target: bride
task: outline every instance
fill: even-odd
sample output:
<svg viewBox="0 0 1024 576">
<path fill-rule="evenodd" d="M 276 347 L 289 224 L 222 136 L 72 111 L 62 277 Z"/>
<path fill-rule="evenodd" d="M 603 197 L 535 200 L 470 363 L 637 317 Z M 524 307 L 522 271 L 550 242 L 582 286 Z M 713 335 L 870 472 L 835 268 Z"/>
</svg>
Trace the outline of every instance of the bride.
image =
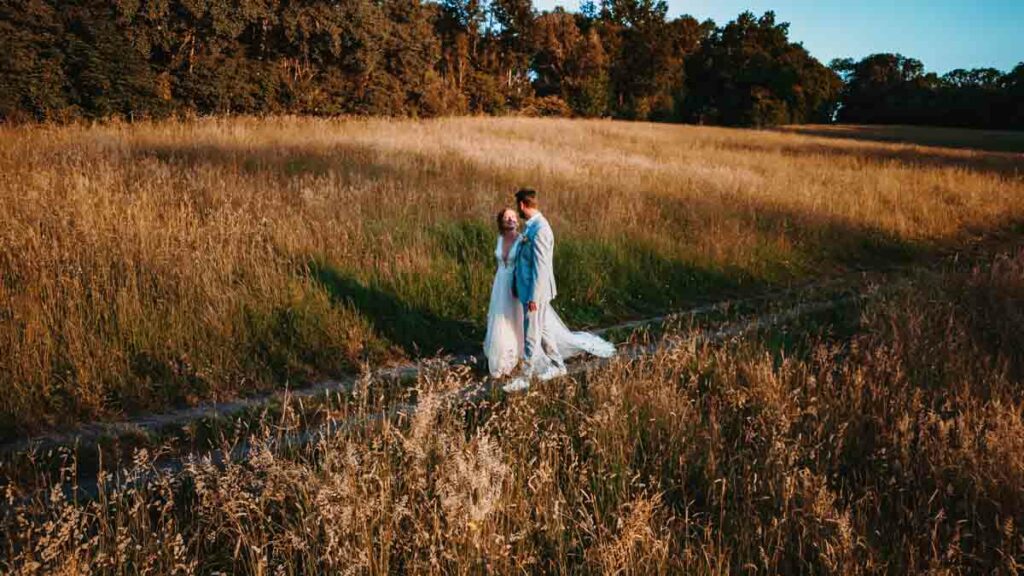
<svg viewBox="0 0 1024 576">
<path fill-rule="evenodd" d="M 487 331 L 484 344 L 490 375 L 495 378 L 509 375 L 514 371 L 523 354 L 524 342 L 524 314 L 522 305 L 512 293 L 513 272 L 520 243 L 517 213 L 511 209 L 503 209 L 497 216 L 498 237 L 495 253 L 497 268 L 492 288 L 487 320 Z M 567 359 L 584 352 L 601 357 L 609 357 L 615 354 L 615 346 L 592 333 L 570 331 L 552 309 L 547 318 L 562 358 Z"/>
</svg>

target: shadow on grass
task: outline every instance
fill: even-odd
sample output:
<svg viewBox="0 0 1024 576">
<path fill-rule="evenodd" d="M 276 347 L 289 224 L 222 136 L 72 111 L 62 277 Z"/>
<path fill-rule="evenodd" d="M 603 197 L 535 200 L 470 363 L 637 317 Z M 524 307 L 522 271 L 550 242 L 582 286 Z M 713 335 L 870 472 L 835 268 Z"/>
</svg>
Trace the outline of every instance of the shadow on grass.
<svg viewBox="0 0 1024 576">
<path fill-rule="evenodd" d="M 194 168 L 204 165 L 222 167 L 234 172 L 268 175 L 281 181 L 297 177 L 334 175 L 344 182 L 373 182 L 392 181 L 407 182 L 412 176 L 421 188 L 432 185 L 463 186 L 469 183 L 496 190 L 506 189 L 511 191 L 521 184 L 512 177 L 497 171 L 481 169 L 475 162 L 452 153 L 431 154 L 410 152 L 395 154 L 360 143 L 339 141 L 326 145 L 310 147 L 292 143 L 252 145 L 230 144 L 154 144 L 136 145 L 132 153 L 139 158 L 154 158 L 165 164 Z"/>
<path fill-rule="evenodd" d="M 556 241 L 555 271 L 559 294 L 552 305 L 571 327 L 601 325 L 639 317 L 660 314 L 704 301 L 717 300 L 754 292 L 765 287 L 765 283 L 741 270 L 724 268 L 714 269 L 659 254 L 656 248 L 634 239 L 614 241 L 570 237 Z"/>
<path fill-rule="evenodd" d="M 408 357 L 430 356 L 439 352 L 467 353 L 475 352 L 484 338 L 480 327 L 468 321 L 439 316 L 431 311 L 417 308 L 385 289 L 366 285 L 353 277 L 325 263 L 313 260 L 308 265 L 309 274 L 327 291 L 333 303 L 350 306 L 368 319 L 378 333 L 392 343 L 399 346 Z"/>
<path fill-rule="evenodd" d="M 956 168 L 1014 178 L 1024 178 L 1024 154 L 975 150 L 943 150 L 939 148 L 927 148 L 868 146 L 849 146 L 821 141 L 795 141 L 791 143 L 768 142 L 758 143 L 737 140 L 719 143 L 720 148 L 737 151 L 779 155 L 792 158 L 804 158 L 818 156 L 855 159 L 870 164 L 881 164 L 893 162 L 910 167 L 943 168 Z M 852 137 L 844 137 L 829 133 L 814 134 L 792 130 L 787 132 L 837 139 L 873 140 Z"/>
<path fill-rule="evenodd" d="M 810 279 L 862 268 L 908 263 L 929 255 L 935 247 L 914 243 L 873 227 L 853 225 L 837 219 L 798 213 L 755 201 L 739 206 L 724 205 L 721 199 L 702 200 L 659 196 L 650 198 L 650 208 L 669 214 L 690 215 L 678 218 L 681 227 L 703 218 L 736 218 L 765 238 L 754 257 L 766 264 L 760 269 L 708 265 L 664 254 L 664 250 L 637 237 L 590 239 L 556 227 L 556 275 L 560 294 L 553 305 L 571 326 L 590 326 L 660 313 L 707 301 L 747 295 L 791 280 Z M 442 221 L 432 224 L 424 248 L 437 265 L 417 276 L 404 279 L 401 291 L 386 281 L 363 281 L 313 255 L 308 265 L 312 277 L 325 288 L 333 303 L 350 306 L 368 319 L 380 336 L 414 357 L 445 351 L 477 351 L 484 334 L 483 319 L 493 275 L 494 232 L 489 225 L 491 213 L 470 212 L 478 205 L 459 199 L 455 192 L 420 199 L 431 204 L 416 208 Z M 466 182 L 511 189 L 504 174 L 456 157 L 439 158 L 409 153 L 401 162 L 365 145 L 339 143 L 313 150 L 292 146 L 186 146 L 162 145 L 136 148 L 136 153 L 171 163 L 191 166 L 208 165 L 274 174 L 281 178 L 332 173 L 346 179 L 403 181 L 415 179 L 418 186 L 467 187 Z M 1019 155 L 981 153 L 974 155 L 938 150 L 841 147 L 821 142 L 797 142 L 781 145 L 776 141 L 762 145 L 743 142 L 725 143 L 726 148 L 787 154 L 853 156 L 869 161 L 968 168 L 1017 175 L 1024 164 Z M 399 220 L 402 215 L 382 214 L 380 222 Z M 790 252 L 774 252 L 773 239 L 785 240 L 777 244 Z"/>
<path fill-rule="evenodd" d="M 811 125 L 807 126 L 789 126 L 775 129 L 779 132 L 840 139 L 848 139 L 864 141 L 981 150 L 992 152 L 1024 153 L 1024 132 L 1018 131 L 986 130 L 955 128 L 907 126 L 901 125 L 838 125 L 832 126 Z"/>
<path fill-rule="evenodd" d="M 854 269 L 906 264 L 926 254 L 929 248 L 918 242 L 902 238 L 895 234 L 874 226 L 856 224 L 841 219 L 801 212 L 753 199 L 738 199 L 730 211 L 723 211 L 721 200 L 692 197 L 655 196 L 645 200 L 645 209 L 653 213 L 684 235 L 696 221 L 726 218 L 744 232 L 755 231 L 756 243 L 743 249 L 751 251 L 756 264 L 746 281 L 759 280 L 765 283 L 777 283 L 800 277 L 818 277 L 834 272 L 844 272 Z M 736 277 L 743 271 L 734 271 L 729 276 Z"/>
<path fill-rule="evenodd" d="M 371 340 L 378 350 L 401 349 L 408 357 L 428 356 L 438 352 L 478 352 L 483 338 L 483 317 L 494 272 L 492 212 L 471 195 L 500 182 L 493 190 L 512 190 L 508 175 L 457 158 L 420 155 L 390 157 L 369 147 L 347 145 L 308 149 L 274 146 L 182 146 L 136 147 L 135 153 L 185 170 L 264 171 L 282 179 L 327 173 L 373 183 L 385 180 L 411 182 L 412 187 L 445 191 L 416 196 L 408 212 L 426 217 L 408 226 L 432 264 L 394 282 L 368 268 L 350 272 L 312 254 L 289 252 L 280 255 L 315 281 L 324 291 L 265 311 L 256 300 L 241 329 L 242 347 L 216 352 L 225 366 L 209 379 L 178 361 L 189 349 L 163 344 L 163 334 L 154 334 L 155 345 L 131 357 L 123 371 L 104 376 L 124 379 L 124 386 L 108 399 L 114 411 L 130 413 L 155 404 L 191 403 L 240 392 L 239 387 L 219 389 L 213 384 L 232 378 L 235 371 L 260 378 L 259 386 L 276 386 L 281 380 L 304 381 L 322 372 L 342 372 L 367 359 L 355 339 Z M 556 226 L 556 272 L 560 294 L 553 305 L 573 328 L 663 313 L 701 302 L 751 294 L 793 280 L 811 280 L 842 272 L 842 267 L 862 268 L 910 261 L 934 255 L 938 241 L 924 247 L 868 227 L 855 227 L 840 219 L 790 212 L 756 200 L 731 205 L 726 198 L 688 199 L 653 197 L 643 208 L 675 216 L 680 230 L 705 218 L 715 218 L 755 229 L 759 251 L 739 268 L 705 261 L 685 250 L 688 235 L 648 239 L 641 224 L 606 240 L 587 237 L 582 226 L 576 230 Z M 802 147 L 796 138 L 782 153 L 858 155 L 870 160 L 933 164 L 1002 171 L 1020 169 L 1020 156 L 958 153 L 952 151 L 846 147 L 815 141 Z M 375 212 L 371 222 L 380 229 L 405 221 L 406 213 L 395 214 L 395 202 Z M 352 319 L 352 314 L 334 314 L 340 306 L 356 311 L 374 330 L 325 330 Z M 48 407 L 54 421 L 63 424 L 88 415 L 58 401 Z M 15 423 L 25 422 L 18 414 L 0 413 L 0 436 L 11 434 Z M 386 185 L 366 193 L 366 203 L 376 202 L 391 190 Z M 785 269 L 787 258 L 803 259 L 799 268 Z M 55 360 L 51 368 L 64 373 L 74 369 Z M 718 234 L 702 224 L 694 227 L 696 233 Z M 425 236 L 415 227 L 434 220 Z M 372 248 L 374 226 L 370 228 L 368 248 Z M 964 239 L 948 238 L 947 248 Z M 549 177 L 548 190 L 560 183 Z M 488 197 L 498 203 L 499 191 Z"/>
</svg>

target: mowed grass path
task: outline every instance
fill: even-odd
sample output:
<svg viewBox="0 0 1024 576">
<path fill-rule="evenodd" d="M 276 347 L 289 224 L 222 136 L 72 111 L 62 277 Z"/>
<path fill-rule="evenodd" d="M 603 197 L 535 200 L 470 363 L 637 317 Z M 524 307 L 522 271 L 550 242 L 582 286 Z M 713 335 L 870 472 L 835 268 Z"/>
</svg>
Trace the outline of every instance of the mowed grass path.
<svg viewBox="0 0 1024 576">
<path fill-rule="evenodd" d="M 594 325 L 766 287 L 914 257 L 974 234 L 1015 225 L 1024 218 L 1024 155 L 823 138 L 794 134 L 602 121 L 467 118 L 423 121 L 281 119 L 214 120 L 86 127 L 0 128 L 0 394 L 0 437 L 263 390 L 440 350 L 474 351 L 480 342 L 493 271 L 494 215 L 520 185 L 536 187 L 557 235 L 558 310 L 574 325 Z"/>
</svg>

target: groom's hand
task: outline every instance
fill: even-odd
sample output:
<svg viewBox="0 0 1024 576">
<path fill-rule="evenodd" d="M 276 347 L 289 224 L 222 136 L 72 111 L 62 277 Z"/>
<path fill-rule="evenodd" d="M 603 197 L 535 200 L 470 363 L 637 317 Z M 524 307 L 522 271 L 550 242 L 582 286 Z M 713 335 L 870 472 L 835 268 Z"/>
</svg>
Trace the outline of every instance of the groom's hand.
<svg viewBox="0 0 1024 576">
<path fill-rule="evenodd" d="M 527 307 L 528 305 L 528 311 L 531 312 L 536 312 L 537 310 L 537 305 L 535 301 L 529 301 Z"/>
</svg>

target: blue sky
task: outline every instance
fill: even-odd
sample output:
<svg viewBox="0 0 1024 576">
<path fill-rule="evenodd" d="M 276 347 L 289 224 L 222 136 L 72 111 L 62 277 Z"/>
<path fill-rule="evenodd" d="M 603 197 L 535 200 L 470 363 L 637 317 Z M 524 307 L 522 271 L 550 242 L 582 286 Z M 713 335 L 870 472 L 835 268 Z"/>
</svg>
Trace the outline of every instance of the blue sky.
<svg viewBox="0 0 1024 576">
<path fill-rule="evenodd" d="M 690 14 L 700 20 L 711 18 L 721 26 L 746 9 L 759 14 L 774 9 L 778 21 L 790 23 L 790 39 L 803 44 L 814 56 L 826 64 L 834 57 L 860 57 L 879 52 L 896 52 L 922 61 L 926 69 L 941 74 L 957 68 L 994 67 L 1006 72 L 1024 59 L 1024 0 L 846 0 L 668 0 L 670 15 Z M 533 0 L 536 7 L 547 10 L 559 4 L 572 11 L 578 8 L 579 0 Z"/>
</svg>

